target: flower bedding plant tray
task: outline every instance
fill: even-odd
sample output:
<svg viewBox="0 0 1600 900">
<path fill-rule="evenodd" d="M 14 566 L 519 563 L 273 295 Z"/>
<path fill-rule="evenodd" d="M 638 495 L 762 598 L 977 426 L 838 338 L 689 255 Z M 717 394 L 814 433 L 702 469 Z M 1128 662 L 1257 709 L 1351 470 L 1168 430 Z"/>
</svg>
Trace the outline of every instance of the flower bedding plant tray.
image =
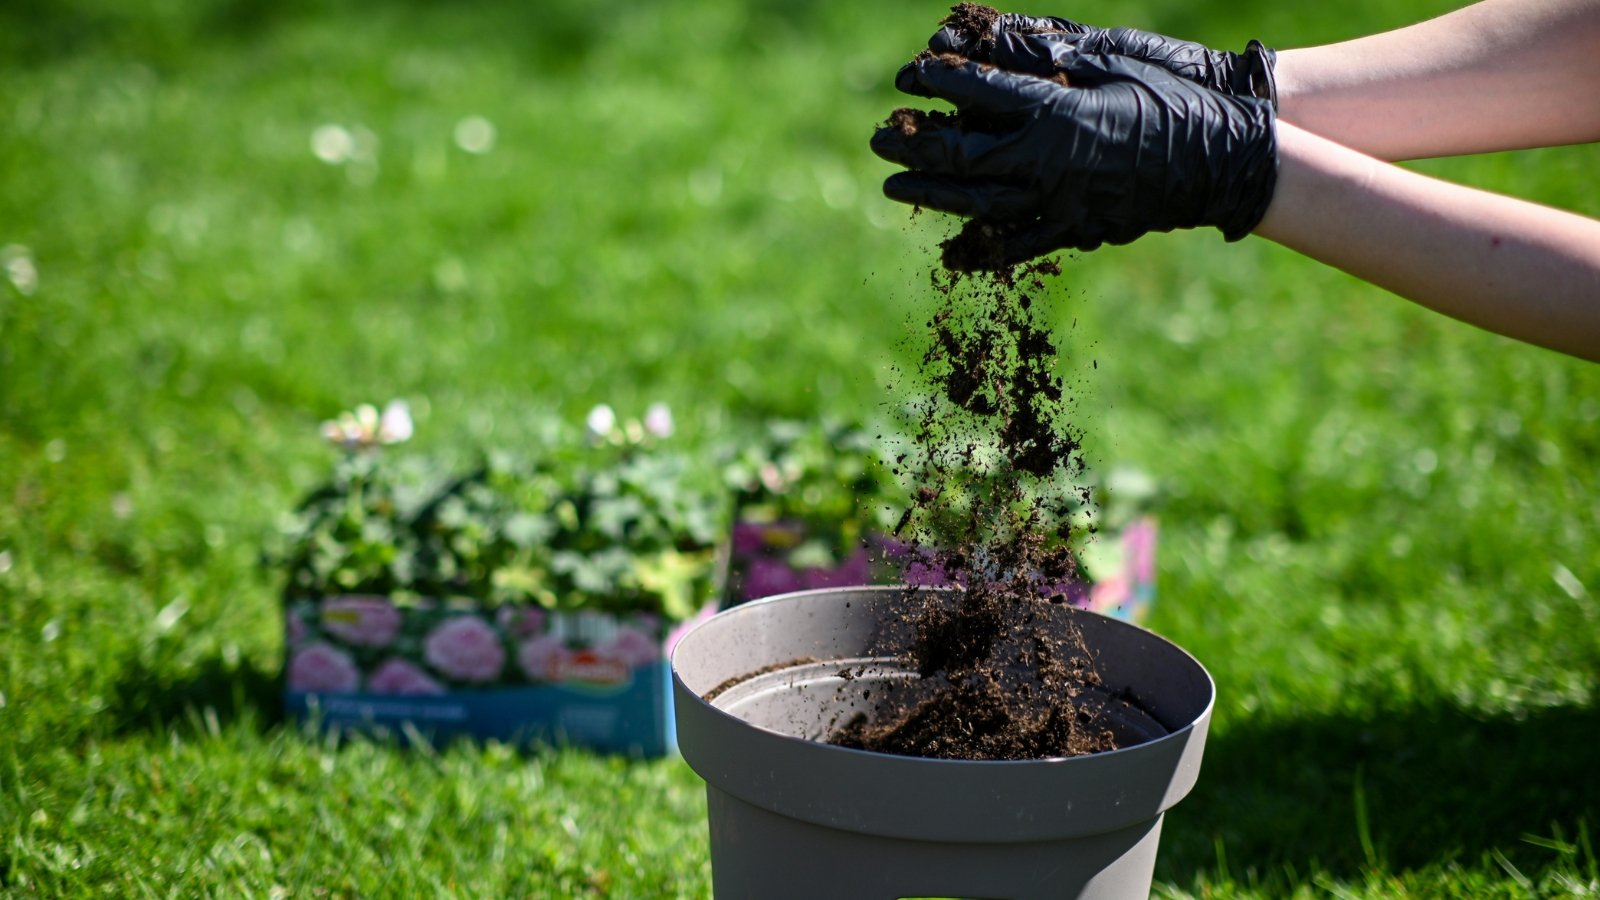
<svg viewBox="0 0 1600 900">
<path fill-rule="evenodd" d="M 643 421 L 619 422 L 608 406 L 595 409 L 582 439 L 555 429 L 533 457 L 483 449 L 466 469 L 450 456 L 396 454 L 380 448 L 410 436 L 401 405 L 381 414 L 370 405 L 325 424 L 325 435 L 345 451 L 327 480 L 301 500 L 265 560 L 285 578 L 287 712 L 339 730 L 378 730 L 443 739 L 459 735 L 515 742 L 565 744 L 642 756 L 663 756 L 675 747 L 665 659 L 678 623 L 692 619 L 712 598 L 716 538 L 726 530 L 719 482 L 663 443 L 671 429 L 666 407 L 654 407 Z"/>
<path fill-rule="evenodd" d="M 474 604 L 415 601 L 400 605 L 383 596 L 355 595 L 291 601 L 287 607 L 286 707 L 289 715 L 338 731 L 417 733 L 436 741 L 464 735 L 519 744 L 569 745 L 641 757 L 659 757 L 676 749 L 667 657 L 683 626 L 646 613 L 618 614 L 596 611 L 548 611 L 529 605 L 484 609 Z"/>
</svg>

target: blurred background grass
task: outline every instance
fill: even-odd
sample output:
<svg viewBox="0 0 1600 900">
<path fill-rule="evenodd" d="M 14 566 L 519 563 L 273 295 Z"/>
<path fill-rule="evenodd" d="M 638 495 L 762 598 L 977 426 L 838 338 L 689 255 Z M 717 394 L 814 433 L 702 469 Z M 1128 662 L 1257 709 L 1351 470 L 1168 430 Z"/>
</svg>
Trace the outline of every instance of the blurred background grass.
<svg viewBox="0 0 1600 900">
<path fill-rule="evenodd" d="M 692 2 L 599 9 L 573 0 L 515 3 L 14 0 L 0 7 L 0 819 L 0 888 L 15 893 L 706 896 L 710 889 L 699 781 L 680 762 L 628 763 L 561 751 L 523 758 L 498 747 L 406 752 L 375 743 L 332 748 L 278 720 L 279 586 L 255 562 L 264 535 L 330 463 L 316 423 L 354 403 L 408 397 L 427 447 L 518 446 L 552 413 L 575 421 L 592 404 L 672 403 L 687 441 L 711 439 L 743 416 L 875 415 L 929 305 L 930 249 L 951 227 L 880 198 L 885 166 L 865 149 L 872 126 L 900 103 L 889 80 L 945 12 L 940 3 Z M 1152 625 L 1202 658 L 1219 681 L 1218 718 L 1199 789 L 1168 818 L 1158 877 L 1167 896 L 1593 896 L 1600 886 L 1588 831 L 1600 811 L 1595 692 L 1600 653 L 1595 455 L 1600 441 L 1600 369 L 1457 325 L 1260 240 L 1228 245 L 1209 232 L 1171 235 L 1071 258 L 1049 292 L 1091 462 L 1143 466 L 1162 484 L 1161 594 Z M 1321 43 L 1397 26 L 1452 8 L 1441 0 L 1328 4 L 1147 0 L 1027 11 L 1150 28 L 1227 47 Z M 1600 149 L 1589 146 L 1416 164 L 1421 171 L 1600 215 Z"/>
</svg>

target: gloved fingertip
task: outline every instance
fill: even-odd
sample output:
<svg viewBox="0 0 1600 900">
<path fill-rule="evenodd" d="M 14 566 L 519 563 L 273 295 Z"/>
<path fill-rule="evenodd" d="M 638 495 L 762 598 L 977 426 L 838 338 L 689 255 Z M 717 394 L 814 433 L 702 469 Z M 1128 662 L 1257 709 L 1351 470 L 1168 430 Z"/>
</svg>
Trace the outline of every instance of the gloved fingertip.
<svg viewBox="0 0 1600 900">
<path fill-rule="evenodd" d="M 921 205 L 922 192 L 920 188 L 920 180 L 915 174 L 903 172 L 889 176 L 883 183 L 883 192 L 886 197 L 894 201 L 915 205 Z"/>
<path fill-rule="evenodd" d="M 989 58 L 994 64 L 1003 68 L 1047 78 L 1056 72 L 1058 57 L 1076 53 L 1075 44 L 1078 35 L 1054 35 L 1048 38 L 1026 33 L 1002 32 Z"/>
<path fill-rule="evenodd" d="M 869 142 L 870 149 L 879 157 L 891 162 L 900 163 L 904 155 L 905 134 L 901 129 L 891 125 L 876 129 Z"/>
<path fill-rule="evenodd" d="M 1081 34 L 1090 30 L 1089 26 L 1064 18 L 1047 16 L 1042 17 L 1008 13 L 1000 16 L 997 25 L 997 31 L 1002 34 L 1009 32 L 1029 34 Z"/>
<path fill-rule="evenodd" d="M 1065 45 L 1054 52 L 1053 61 L 1055 72 L 1066 77 L 1071 84 L 1077 86 L 1091 86 L 1131 79 L 1140 80 L 1176 78 L 1164 69 L 1133 59 L 1099 51 L 1088 52 L 1075 45 Z"/>
<path fill-rule="evenodd" d="M 904 65 L 897 71 L 894 82 L 896 89 L 904 93 L 916 94 L 917 76 L 916 67 L 918 62 L 914 61 Z"/>
<path fill-rule="evenodd" d="M 1093 249 L 1100 241 L 1085 237 L 1081 223 L 1065 224 L 1040 222 L 1032 226 L 1021 229 L 1011 234 L 1005 244 L 1002 253 L 1006 265 L 1019 265 L 1033 259 L 1070 247 L 1081 249 Z M 1082 248 L 1079 243 L 1086 240 L 1091 241 L 1093 245 Z"/>
<path fill-rule="evenodd" d="M 961 55 L 948 53 L 936 54 L 930 51 L 923 51 L 897 72 L 895 82 L 896 89 L 904 93 L 924 97 L 934 97 L 938 96 L 930 81 L 930 72 L 936 73 L 932 77 L 937 78 L 939 73 L 949 70 L 962 68 L 969 64 L 969 60 Z"/>
<path fill-rule="evenodd" d="M 971 52 L 970 41 L 967 35 L 949 26 L 943 26 L 929 40 L 927 48 L 935 54 L 954 53 L 966 55 Z"/>
</svg>

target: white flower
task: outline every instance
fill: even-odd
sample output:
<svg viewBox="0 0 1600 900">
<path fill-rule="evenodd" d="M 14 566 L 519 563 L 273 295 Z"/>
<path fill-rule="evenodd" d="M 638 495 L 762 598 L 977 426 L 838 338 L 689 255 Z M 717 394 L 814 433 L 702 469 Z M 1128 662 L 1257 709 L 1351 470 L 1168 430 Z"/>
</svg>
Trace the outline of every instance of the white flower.
<svg viewBox="0 0 1600 900">
<path fill-rule="evenodd" d="M 585 424 L 587 432 L 592 440 L 604 440 L 610 437 L 617 426 L 617 418 L 614 410 L 608 404 L 598 404 L 587 415 Z"/>
<path fill-rule="evenodd" d="M 453 134 L 456 145 L 464 151 L 479 155 L 487 153 L 493 148 L 496 138 L 496 127 L 486 118 L 474 115 L 462 119 L 456 123 Z"/>
<path fill-rule="evenodd" d="M 311 148 L 314 155 L 320 160 L 330 165 L 337 165 L 347 162 L 356 155 L 356 141 L 350 131 L 336 124 L 325 124 L 314 130 L 311 137 Z"/>
<path fill-rule="evenodd" d="M 11 244 L 0 248 L 0 269 L 17 290 L 25 296 L 32 295 L 38 287 L 38 271 L 29 249 L 22 245 Z"/>
<path fill-rule="evenodd" d="M 354 418 L 357 424 L 360 435 L 364 442 L 370 442 L 376 435 L 380 417 L 378 410 L 371 404 L 361 404 L 354 409 Z"/>
<path fill-rule="evenodd" d="M 381 414 L 372 404 L 362 404 L 353 411 L 343 412 L 335 419 L 322 422 L 321 434 L 327 440 L 348 450 L 363 449 L 406 441 L 414 434 L 414 427 L 408 403 L 402 399 L 389 402 Z"/>
<path fill-rule="evenodd" d="M 645 431 L 658 438 L 665 438 L 670 436 L 674 429 L 674 422 L 670 409 L 666 403 L 658 402 L 651 405 L 646 411 L 643 422 Z"/>
<path fill-rule="evenodd" d="M 414 427 L 409 405 L 405 400 L 396 399 L 387 404 L 379 420 L 376 437 L 379 442 L 385 444 L 401 443 L 413 437 Z"/>
<path fill-rule="evenodd" d="M 329 442 L 347 449 L 357 449 L 363 445 L 361 427 L 354 415 L 348 412 L 344 412 L 336 419 L 324 421 L 321 427 L 322 436 Z"/>
<path fill-rule="evenodd" d="M 788 486 L 787 481 L 778 466 L 771 462 L 765 462 L 759 467 L 758 474 L 761 484 L 768 490 L 774 493 L 782 493 Z"/>
</svg>

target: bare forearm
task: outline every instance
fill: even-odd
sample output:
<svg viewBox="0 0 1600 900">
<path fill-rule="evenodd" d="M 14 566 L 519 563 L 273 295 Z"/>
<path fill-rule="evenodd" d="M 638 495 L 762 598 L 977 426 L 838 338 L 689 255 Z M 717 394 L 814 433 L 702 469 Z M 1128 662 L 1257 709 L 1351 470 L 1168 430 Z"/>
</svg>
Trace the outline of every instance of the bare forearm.
<svg viewBox="0 0 1600 900">
<path fill-rule="evenodd" d="M 1280 173 L 1272 204 L 1256 233 L 1447 315 L 1503 335 L 1600 362 L 1600 222 L 1546 207 L 1429 178 L 1380 161 L 1314 135 L 1287 122 L 1279 122 Z"/>
<path fill-rule="evenodd" d="M 1279 51 L 1276 69 L 1282 119 L 1382 159 L 1407 159 L 1600 140 L 1600 0 L 1486 0 L 1455 12 L 1394 31 L 1325 46 Z"/>
</svg>

